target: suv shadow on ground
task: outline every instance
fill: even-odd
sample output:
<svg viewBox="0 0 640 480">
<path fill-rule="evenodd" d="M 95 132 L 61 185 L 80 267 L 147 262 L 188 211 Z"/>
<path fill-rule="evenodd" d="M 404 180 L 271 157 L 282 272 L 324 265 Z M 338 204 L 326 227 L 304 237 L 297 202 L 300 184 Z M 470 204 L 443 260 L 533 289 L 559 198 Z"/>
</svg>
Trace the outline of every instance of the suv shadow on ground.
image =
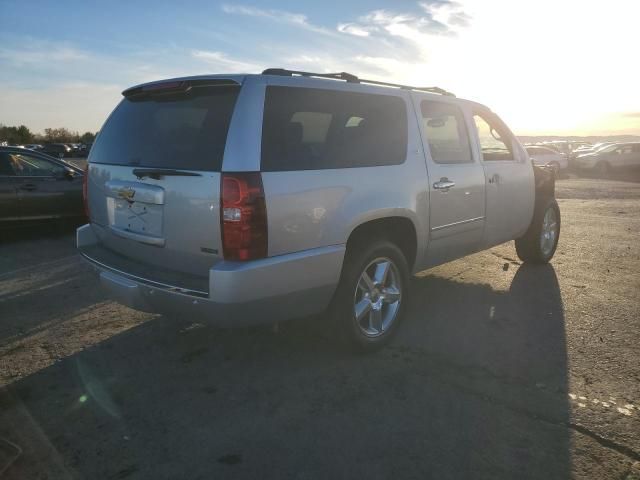
<svg viewBox="0 0 640 480">
<path fill-rule="evenodd" d="M 371 355 L 349 355 L 338 348 L 326 331 L 327 317 L 283 325 L 277 334 L 266 327 L 226 330 L 186 324 L 164 317 L 137 326 L 11 385 L 0 392 L 0 435 L 20 445 L 25 453 L 3 478 L 535 478 L 567 478 L 570 472 L 565 332 L 562 299 L 553 267 L 520 266 L 507 291 L 497 291 L 486 285 L 457 282 L 432 274 L 412 281 L 413 299 L 404 326 L 390 347 Z"/>
</svg>

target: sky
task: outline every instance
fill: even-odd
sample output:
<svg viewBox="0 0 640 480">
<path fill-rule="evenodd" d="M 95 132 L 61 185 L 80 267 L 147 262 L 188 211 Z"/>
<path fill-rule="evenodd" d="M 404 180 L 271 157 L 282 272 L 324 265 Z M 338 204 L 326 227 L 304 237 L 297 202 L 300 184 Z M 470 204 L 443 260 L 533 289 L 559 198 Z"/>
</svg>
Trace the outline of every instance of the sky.
<svg viewBox="0 0 640 480">
<path fill-rule="evenodd" d="M 430 0 L 418 1 L 398 0 L 250 1 L 243 2 L 193 1 L 78 1 L 0 0 L 0 125 L 26 125 L 35 132 L 48 127 L 65 127 L 82 132 L 97 131 L 121 98 L 121 90 L 138 83 L 177 76 L 212 73 L 257 73 L 268 66 L 322 72 L 346 71 L 367 78 L 423 86 L 440 86 L 458 95 L 488 105 L 520 135 L 589 135 L 640 134 L 640 68 L 636 54 L 640 2 L 629 0 Z"/>
</svg>

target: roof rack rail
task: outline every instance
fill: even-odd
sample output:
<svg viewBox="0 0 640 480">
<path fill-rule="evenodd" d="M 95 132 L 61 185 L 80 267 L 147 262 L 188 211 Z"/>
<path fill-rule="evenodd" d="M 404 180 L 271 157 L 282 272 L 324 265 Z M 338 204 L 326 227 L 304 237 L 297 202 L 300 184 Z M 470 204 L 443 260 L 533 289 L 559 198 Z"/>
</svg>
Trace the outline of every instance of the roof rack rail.
<svg viewBox="0 0 640 480">
<path fill-rule="evenodd" d="M 352 74 L 346 72 L 332 73 L 318 73 L 285 69 L 281 68 L 267 68 L 261 73 L 267 75 L 290 76 L 295 76 L 293 75 L 308 77 L 333 79 L 334 80 L 343 80 L 349 83 L 357 83 L 393 87 L 406 90 L 411 90 L 420 91 L 455 97 L 453 93 L 447 91 L 439 87 L 417 87 L 387 82 L 372 80 L 362 79 Z"/>
</svg>

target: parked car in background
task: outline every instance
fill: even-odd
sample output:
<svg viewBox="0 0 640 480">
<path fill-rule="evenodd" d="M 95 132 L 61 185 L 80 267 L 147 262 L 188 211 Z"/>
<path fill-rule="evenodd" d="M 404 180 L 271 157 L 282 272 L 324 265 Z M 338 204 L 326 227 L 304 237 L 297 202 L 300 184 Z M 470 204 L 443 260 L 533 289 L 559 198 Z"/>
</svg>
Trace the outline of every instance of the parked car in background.
<svg viewBox="0 0 640 480">
<path fill-rule="evenodd" d="M 567 155 L 563 154 L 552 148 L 545 146 L 525 146 L 525 149 L 532 159 L 535 165 L 551 167 L 556 175 L 562 171 L 567 169 L 569 165 Z"/>
<path fill-rule="evenodd" d="M 44 145 L 41 151 L 51 156 L 61 158 L 66 157 L 70 157 L 74 155 L 72 155 L 73 149 L 66 144 L 60 143 L 52 143 Z"/>
<path fill-rule="evenodd" d="M 594 171 L 603 175 L 613 171 L 631 170 L 640 168 L 640 142 L 633 142 L 631 143 L 623 143 L 608 145 L 600 148 L 592 153 L 581 155 L 576 158 L 576 165 L 578 169 Z"/>
<path fill-rule="evenodd" d="M 583 146 L 576 149 L 573 153 L 576 158 L 581 155 L 586 154 L 592 153 L 602 148 L 616 144 L 613 142 L 601 142 L 588 146 Z"/>
<path fill-rule="evenodd" d="M 547 141 L 543 142 L 543 146 L 551 148 L 564 155 L 568 157 L 571 152 L 571 147 L 569 142 L 565 140 L 555 140 L 553 141 Z"/>
<path fill-rule="evenodd" d="M 409 275 L 516 238 L 518 256 L 528 263 L 548 263 L 555 253 L 560 231 L 560 212 L 554 197 L 554 175 L 532 165 L 529 156 L 502 120 L 487 107 L 455 97 L 440 88 L 422 89 L 367 81 L 348 74 L 318 74 L 271 69 L 260 75 L 213 75 L 156 82 L 126 89 L 122 100 L 103 126 L 89 157 L 86 199 L 91 222 L 77 230 L 78 250 L 99 273 L 101 283 L 118 301 L 140 310 L 168 312 L 187 318 L 228 325 L 277 321 L 314 314 L 330 308 L 332 321 L 326 325 L 359 349 L 372 350 L 386 343 L 397 328 L 409 299 Z"/>
<path fill-rule="evenodd" d="M 89 155 L 92 145 L 91 143 L 87 144 L 80 144 L 79 150 L 78 151 L 78 155 L 81 157 L 86 157 Z"/>
<path fill-rule="evenodd" d="M 587 148 L 592 146 L 592 144 L 588 142 L 576 141 L 570 141 L 569 143 L 571 152 L 575 152 L 578 148 L 588 147 Z"/>
<path fill-rule="evenodd" d="M 82 170 L 61 160 L 27 149 L 16 147 L 0 147 L 0 227 L 19 223 L 50 220 L 77 219 L 84 217 L 84 212 L 82 200 L 83 174 Z"/>
<path fill-rule="evenodd" d="M 23 145 L 23 147 L 28 149 L 38 151 L 42 151 L 43 149 L 43 145 L 37 144 L 25 144 L 27 145 Z"/>
</svg>

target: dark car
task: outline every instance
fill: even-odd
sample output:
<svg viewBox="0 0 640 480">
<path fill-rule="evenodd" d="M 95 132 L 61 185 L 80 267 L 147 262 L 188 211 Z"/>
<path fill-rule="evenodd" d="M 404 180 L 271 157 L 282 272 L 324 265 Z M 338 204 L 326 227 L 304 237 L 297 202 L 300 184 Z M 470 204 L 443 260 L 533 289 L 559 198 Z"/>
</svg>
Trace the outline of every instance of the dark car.
<svg viewBox="0 0 640 480">
<path fill-rule="evenodd" d="M 50 143 L 52 144 L 47 144 L 43 146 L 42 152 L 47 154 L 51 156 L 60 158 L 73 156 L 73 149 L 66 144 L 58 143 Z"/>
<path fill-rule="evenodd" d="M 82 198 L 83 180 L 84 175 L 82 170 L 61 160 L 37 152 L 15 147 L 0 147 L 0 227 L 16 222 L 35 221 L 81 218 L 85 216 Z"/>
</svg>

